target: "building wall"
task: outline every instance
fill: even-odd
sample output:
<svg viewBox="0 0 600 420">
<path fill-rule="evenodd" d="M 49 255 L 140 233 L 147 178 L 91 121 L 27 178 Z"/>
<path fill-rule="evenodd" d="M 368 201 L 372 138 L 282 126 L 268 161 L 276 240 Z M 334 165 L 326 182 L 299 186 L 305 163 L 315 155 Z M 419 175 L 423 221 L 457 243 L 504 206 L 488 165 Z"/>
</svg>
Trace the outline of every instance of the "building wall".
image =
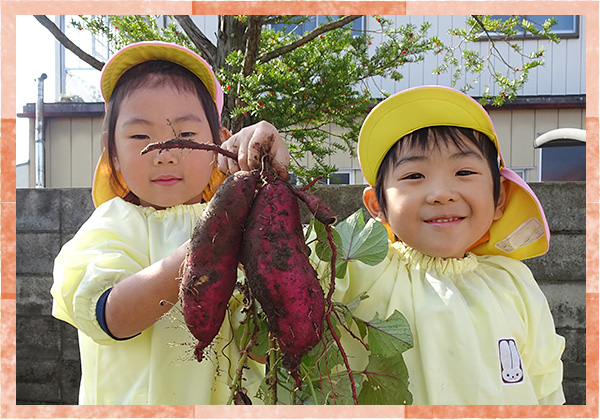
<svg viewBox="0 0 600 420">
<path fill-rule="evenodd" d="M 95 168 L 102 151 L 102 117 L 95 116 L 66 116 L 45 118 L 46 170 L 46 187 L 54 188 L 77 187 L 91 187 Z M 30 130 L 29 162 L 35 162 L 35 133 Z M 35 187 L 35 163 L 30 163 L 29 168 L 29 187 Z M 36 122 L 32 117 L 30 121 L 31 127 Z"/>
<path fill-rule="evenodd" d="M 533 146 L 534 139 L 544 133 L 557 128 L 571 128 L 586 129 L 585 108 L 571 109 L 533 109 L 529 110 L 517 109 L 500 109 L 491 109 L 489 113 L 493 122 L 500 141 L 500 147 L 507 167 L 518 169 L 526 168 L 528 181 L 538 181 L 539 156 Z M 360 166 L 357 157 L 346 154 L 338 153 L 329 158 L 327 163 L 336 165 L 340 171 L 348 171 L 353 173 L 354 184 L 364 184 L 365 180 L 360 170 Z M 334 138 L 335 130 L 331 130 L 334 134 L 330 136 L 330 141 Z M 306 157 L 307 165 L 310 165 L 310 157 Z"/>
</svg>

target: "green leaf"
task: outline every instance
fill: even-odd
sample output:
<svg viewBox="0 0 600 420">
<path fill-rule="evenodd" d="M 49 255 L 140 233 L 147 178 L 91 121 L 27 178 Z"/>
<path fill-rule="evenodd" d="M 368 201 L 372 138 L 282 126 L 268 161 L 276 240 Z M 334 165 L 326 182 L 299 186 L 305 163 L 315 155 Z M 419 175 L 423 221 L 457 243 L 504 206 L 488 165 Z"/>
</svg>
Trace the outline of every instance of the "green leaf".
<svg viewBox="0 0 600 420">
<path fill-rule="evenodd" d="M 324 392 L 324 401 L 316 403 L 322 404 L 339 405 L 350 405 L 354 404 L 351 388 L 350 376 L 349 376 L 347 371 L 344 369 L 341 375 L 333 377 L 323 378 L 321 387 Z M 359 374 L 354 374 L 353 378 L 357 389 L 361 389 L 361 385 L 364 380 L 364 376 Z"/>
<path fill-rule="evenodd" d="M 346 219 L 340 222 L 332 228 L 333 239 L 337 249 L 336 270 L 336 278 L 343 278 L 347 268 L 347 263 L 352 260 L 358 260 L 368 265 L 374 266 L 384 260 L 388 252 L 388 232 L 382 224 L 371 218 L 366 224 L 360 208 Z M 317 255 L 322 261 L 331 262 L 331 249 L 324 226 L 320 223 L 314 223 L 314 228 L 317 235 L 317 243 L 314 249 Z"/>
<path fill-rule="evenodd" d="M 369 322 L 364 322 L 368 329 L 368 334 L 369 348 L 372 354 L 385 357 L 393 357 L 413 347 L 413 339 L 409 324 L 405 317 L 399 311 L 395 310 L 393 314 L 385 320 L 381 320 L 377 315 Z"/>
<path fill-rule="evenodd" d="M 326 230 L 324 224 L 316 220 L 311 224 L 317 236 L 317 242 L 315 247 L 315 251 L 318 257 L 323 261 L 327 262 L 331 261 L 332 251 L 331 246 L 328 239 L 328 235 Z M 337 249 L 339 255 L 339 250 L 342 244 L 341 239 L 339 233 L 333 228 L 331 229 L 334 243 Z"/>
<path fill-rule="evenodd" d="M 408 389 L 408 371 L 401 354 L 399 354 L 393 357 L 388 358 L 378 355 L 370 355 L 369 363 L 364 372 L 366 378 L 363 382 L 361 391 L 358 396 L 358 400 L 359 404 L 369 405 L 389 405 L 387 404 L 401 405 L 412 404 L 412 395 Z"/>
<path fill-rule="evenodd" d="M 353 214 L 343 221 L 334 226 L 335 231 L 339 234 L 341 241 L 341 246 L 338 250 L 339 258 L 344 261 L 358 260 L 368 265 L 375 265 L 383 261 L 388 252 L 388 238 L 386 228 L 374 219 L 370 219 L 365 225 L 363 214 L 361 208 Z"/>
</svg>

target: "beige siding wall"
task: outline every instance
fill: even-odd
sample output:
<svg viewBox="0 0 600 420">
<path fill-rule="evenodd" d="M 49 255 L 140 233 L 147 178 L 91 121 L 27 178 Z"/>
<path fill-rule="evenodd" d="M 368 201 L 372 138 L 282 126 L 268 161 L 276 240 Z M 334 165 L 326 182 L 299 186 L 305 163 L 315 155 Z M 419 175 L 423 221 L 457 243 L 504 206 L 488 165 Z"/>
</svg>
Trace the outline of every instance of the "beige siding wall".
<svg viewBox="0 0 600 420">
<path fill-rule="evenodd" d="M 586 90 L 586 16 L 579 16 L 579 36 L 575 38 L 563 38 L 557 45 L 546 40 L 536 39 L 518 40 L 513 42 L 519 45 L 525 55 L 535 51 L 540 47 L 545 47 L 545 65 L 531 70 L 528 83 L 518 92 L 519 96 L 584 94 Z M 404 78 L 398 81 L 386 78 L 376 77 L 369 86 L 374 97 L 381 97 L 380 90 L 392 93 L 416 86 L 426 84 L 452 85 L 452 73 L 433 74 L 431 70 L 442 64 L 442 56 L 428 54 L 423 62 L 415 63 L 400 69 Z M 457 39 L 449 34 L 450 28 L 466 28 L 466 15 L 391 15 L 386 17 L 397 27 L 410 23 L 418 28 L 425 22 L 432 23 L 427 35 L 434 35 L 440 38 L 445 44 L 457 47 Z M 372 52 L 382 41 L 383 37 L 380 33 L 380 26 L 372 16 L 367 16 L 365 22 L 366 30 L 373 32 Z M 473 96 L 481 96 L 491 79 L 489 72 L 485 72 L 468 93 Z M 519 63 L 522 59 L 503 42 L 497 42 L 495 46 L 503 56 L 513 63 Z M 487 42 L 471 43 L 468 47 L 486 57 L 489 46 Z M 459 89 L 465 86 L 467 82 L 473 82 L 473 76 L 466 77 L 464 74 L 458 81 L 455 87 Z M 492 64 L 496 70 L 505 68 L 498 58 L 493 58 Z M 497 94 L 497 88 L 492 84 L 490 88 L 492 94 Z"/>
<path fill-rule="evenodd" d="M 508 167 L 517 169 L 528 168 L 527 181 L 538 181 L 537 167 L 539 166 L 537 151 L 533 147 L 533 141 L 542 134 L 558 128 L 570 128 L 585 129 L 585 109 L 538 109 L 536 110 L 493 110 L 489 112 L 494 124 L 500 141 L 500 145 L 505 162 Z"/>
<path fill-rule="evenodd" d="M 94 170 L 102 150 L 101 135 L 102 117 L 79 117 L 77 118 L 47 118 L 45 122 L 46 186 L 52 188 L 79 187 L 90 187 L 92 183 Z M 30 162 L 35 162 L 35 138 L 33 130 L 30 130 Z M 29 187 L 35 187 L 35 164 L 31 164 L 29 172 Z"/>
</svg>

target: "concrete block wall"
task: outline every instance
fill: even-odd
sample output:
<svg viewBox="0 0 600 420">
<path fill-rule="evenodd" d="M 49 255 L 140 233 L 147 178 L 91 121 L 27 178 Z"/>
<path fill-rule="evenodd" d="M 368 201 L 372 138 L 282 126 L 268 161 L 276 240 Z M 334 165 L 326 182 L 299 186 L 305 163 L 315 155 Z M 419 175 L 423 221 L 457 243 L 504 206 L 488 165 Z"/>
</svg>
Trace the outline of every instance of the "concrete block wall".
<svg viewBox="0 0 600 420">
<path fill-rule="evenodd" d="M 76 189 L 17 189 L 16 245 L 17 249 L 16 265 L 17 277 L 16 338 L 17 404 L 77 404 L 80 373 L 76 328 L 51 317 L 51 298 L 49 292 L 52 282 L 53 260 L 64 243 L 71 238 L 93 211 L 89 188 Z M 566 349 L 563 357 L 564 367 L 564 388 L 568 404 L 585 404 L 586 400 L 586 239 L 585 183 L 533 183 L 532 187 L 544 207 L 552 233 L 550 251 L 544 256 L 526 261 L 547 297 L 554 317 L 558 333 L 566 338 Z M 330 205 L 341 221 L 360 207 L 363 186 L 320 186 L 315 193 Z M 309 215 L 301 204 L 303 221 L 308 221 Z"/>
</svg>

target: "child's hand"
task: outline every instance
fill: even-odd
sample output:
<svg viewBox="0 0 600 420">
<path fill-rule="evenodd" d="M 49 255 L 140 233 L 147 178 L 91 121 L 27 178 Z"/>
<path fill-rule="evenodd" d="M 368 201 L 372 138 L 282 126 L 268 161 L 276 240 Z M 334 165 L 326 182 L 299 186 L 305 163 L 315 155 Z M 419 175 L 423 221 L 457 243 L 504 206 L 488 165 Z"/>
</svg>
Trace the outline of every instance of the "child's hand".
<svg viewBox="0 0 600 420">
<path fill-rule="evenodd" d="M 289 173 L 286 171 L 289 164 L 289 152 L 277 130 L 274 126 L 267 122 L 262 121 L 254 125 L 244 128 L 222 143 L 221 147 L 226 150 L 236 153 L 238 157 L 237 162 L 220 154 L 218 156 L 218 167 L 224 173 L 231 174 L 240 170 L 261 169 L 261 149 L 271 157 L 271 164 L 281 178 L 285 180 L 289 180 Z"/>
</svg>

